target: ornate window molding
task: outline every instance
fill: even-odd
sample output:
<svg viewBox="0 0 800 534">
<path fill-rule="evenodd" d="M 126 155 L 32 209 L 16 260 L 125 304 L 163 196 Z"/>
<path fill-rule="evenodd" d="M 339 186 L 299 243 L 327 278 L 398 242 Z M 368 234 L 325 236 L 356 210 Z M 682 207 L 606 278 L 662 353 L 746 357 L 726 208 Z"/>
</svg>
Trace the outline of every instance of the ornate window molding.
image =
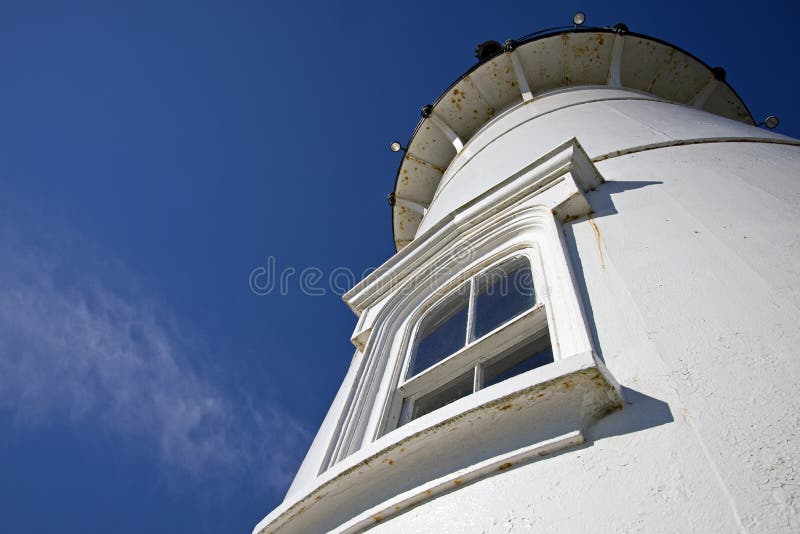
<svg viewBox="0 0 800 534">
<path fill-rule="evenodd" d="M 353 337 L 354 343 L 364 349 L 365 368 L 360 381 L 366 385 L 354 396 L 350 411 L 350 425 L 342 430 L 340 437 L 347 437 L 349 428 L 358 434 L 341 441 L 324 469 L 398 426 L 400 411 L 397 388 L 404 388 L 402 374 L 407 367 L 414 328 L 430 305 L 431 295 L 441 297 L 482 270 L 508 256 L 522 253 L 529 257 L 534 278 L 556 361 L 578 354 L 587 354 L 587 361 L 599 362 L 594 354 L 560 228 L 561 221 L 589 214 L 591 209 L 583 193 L 602 183 L 602 178 L 575 138 L 523 169 L 483 195 L 464 206 L 421 236 L 345 296 L 345 300 L 361 317 Z M 507 341 L 519 340 L 516 332 L 506 334 Z"/>
<path fill-rule="evenodd" d="M 360 318 L 352 337 L 357 350 L 344 384 L 284 503 L 255 529 L 278 527 L 302 514 L 307 516 L 320 498 L 337 500 L 335 506 L 328 500 L 325 510 L 335 509 L 343 518 L 361 516 L 365 493 L 375 502 L 367 506 L 381 517 L 404 509 L 402 503 L 384 511 L 382 505 L 401 492 L 408 507 L 425 499 L 432 480 L 448 480 L 454 472 L 471 479 L 493 471 L 498 458 L 527 458 L 583 442 L 582 432 L 588 422 L 622 406 L 620 388 L 594 352 L 561 228 L 564 221 L 590 214 L 591 209 L 583 193 L 602 183 L 602 178 L 574 138 L 457 210 L 416 239 L 343 297 Z M 403 397 L 409 394 L 407 372 L 416 330 L 431 306 L 493 265 L 513 257 L 529 258 L 537 297 L 536 305 L 475 343 L 492 343 L 479 349 L 487 358 L 546 328 L 552 345 L 553 361 L 477 391 L 398 425 Z M 457 373 L 458 364 L 447 370 L 438 364 L 428 370 Z M 329 529 L 340 525 L 334 517 L 328 517 Z"/>
</svg>

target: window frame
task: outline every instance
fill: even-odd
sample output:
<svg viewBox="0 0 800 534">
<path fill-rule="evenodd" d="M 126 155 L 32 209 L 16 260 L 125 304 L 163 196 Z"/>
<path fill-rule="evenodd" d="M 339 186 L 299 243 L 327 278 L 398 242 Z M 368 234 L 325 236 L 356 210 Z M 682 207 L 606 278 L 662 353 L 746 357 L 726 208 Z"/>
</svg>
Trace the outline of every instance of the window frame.
<svg viewBox="0 0 800 534">
<path fill-rule="evenodd" d="M 412 419 L 414 402 L 423 396 L 445 386 L 451 381 L 473 369 L 473 394 L 480 390 L 499 385 L 483 386 L 482 368 L 493 362 L 507 350 L 526 341 L 547 335 L 553 354 L 554 363 L 559 359 L 558 348 L 551 335 L 549 295 L 538 248 L 532 244 L 525 247 L 503 252 L 477 261 L 440 286 L 431 297 L 422 303 L 409 319 L 404 329 L 405 334 L 401 350 L 402 357 L 395 389 L 382 418 L 381 435 L 401 427 Z M 530 269 L 535 297 L 534 305 L 520 314 L 504 322 L 479 338 L 470 340 L 474 332 L 474 308 L 476 296 L 476 280 L 498 266 L 514 261 L 519 258 L 524 259 Z M 459 350 L 413 376 L 408 377 L 417 344 L 417 337 L 426 317 L 465 286 L 469 287 L 469 300 L 465 335 L 466 343 Z"/>
<path fill-rule="evenodd" d="M 591 215 L 591 206 L 583 194 L 601 184 L 604 180 L 574 137 L 548 152 L 477 197 L 460 206 L 358 284 L 342 297 L 359 318 L 351 339 L 357 348 L 345 380 L 294 485 L 313 480 L 331 480 L 381 451 L 420 440 L 426 443 L 439 439 L 461 421 L 474 420 L 477 429 L 493 419 L 479 415 L 492 413 L 499 403 L 514 400 L 515 411 L 503 412 L 505 417 L 521 418 L 528 408 L 536 410 L 538 395 L 528 396 L 533 389 L 551 390 L 565 380 L 570 380 L 568 400 L 580 403 L 565 409 L 575 411 L 576 428 L 581 428 L 586 404 L 605 406 L 603 413 L 620 405 L 621 389 L 595 353 L 570 260 L 570 253 L 562 227 L 569 222 Z M 409 341 L 410 328 L 425 310 L 422 305 L 441 292 L 458 285 L 465 277 L 458 273 L 473 273 L 501 256 L 531 247 L 532 268 L 541 273 L 534 277 L 538 294 L 544 300 L 554 362 L 502 381 L 398 427 L 392 416 L 403 358 Z M 589 390 L 574 386 L 590 377 Z"/>
<path fill-rule="evenodd" d="M 441 295 L 437 295 L 430 299 L 430 303 L 426 302 L 422 305 L 425 310 L 417 319 L 410 337 L 411 341 L 405 349 L 404 361 L 401 371 L 399 380 L 401 384 L 412 380 L 423 374 L 464 350 L 470 344 L 469 333 L 473 312 L 472 279 L 471 277 Z M 460 294 L 466 287 L 467 295 L 465 329 L 463 338 L 464 342 L 459 349 L 431 365 L 423 369 L 414 375 L 409 377 L 409 373 L 413 365 L 419 343 L 417 339 L 428 317 L 435 312 L 450 299 L 460 298 Z"/>
</svg>

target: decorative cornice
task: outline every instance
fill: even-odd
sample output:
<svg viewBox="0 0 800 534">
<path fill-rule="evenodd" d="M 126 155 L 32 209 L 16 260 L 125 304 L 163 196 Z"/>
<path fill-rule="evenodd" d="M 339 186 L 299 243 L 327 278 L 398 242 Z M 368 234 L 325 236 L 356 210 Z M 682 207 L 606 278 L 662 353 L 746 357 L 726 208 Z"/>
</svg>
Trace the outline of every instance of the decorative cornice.
<svg viewBox="0 0 800 534">
<path fill-rule="evenodd" d="M 572 138 L 522 169 L 499 184 L 449 214 L 378 268 L 344 295 L 343 299 L 356 314 L 360 315 L 366 307 L 380 299 L 410 272 L 445 248 L 465 230 L 524 197 L 534 195 L 547 188 L 574 168 L 580 171 L 576 173 L 579 188 L 584 192 L 596 187 L 603 181 L 577 140 Z"/>
</svg>

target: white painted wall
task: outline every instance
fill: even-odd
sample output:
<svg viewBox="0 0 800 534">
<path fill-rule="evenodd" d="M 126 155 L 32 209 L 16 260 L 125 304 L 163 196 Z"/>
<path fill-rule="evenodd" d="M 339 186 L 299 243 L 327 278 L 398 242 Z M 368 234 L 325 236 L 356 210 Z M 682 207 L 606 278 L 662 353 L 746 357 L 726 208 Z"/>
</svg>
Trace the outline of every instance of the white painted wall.
<svg viewBox="0 0 800 534">
<path fill-rule="evenodd" d="M 800 142 L 695 109 L 658 100 L 638 92 L 604 88 L 585 88 L 557 92 L 517 107 L 497 117 L 472 138 L 448 168 L 417 235 L 437 230 L 453 212 L 575 136 L 606 181 L 586 195 L 594 215 L 563 224 L 564 238 L 596 352 L 622 387 L 626 406 L 582 430 L 586 443 L 507 469 L 498 469 L 392 517 L 375 517 L 374 532 L 629 532 L 799 532 L 800 524 L 800 398 L 796 392 L 800 379 L 800 285 Z M 372 507 L 392 491 L 380 478 L 402 468 L 420 478 L 420 466 L 431 473 L 446 462 L 448 450 L 439 435 L 434 456 L 427 454 L 425 433 L 420 431 L 412 457 L 401 459 L 392 448 L 392 434 L 385 435 L 352 456 L 352 473 L 319 474 L 321 464 L 361 368 L 363 353 L 357 352 L 348 376 L 284 504 L 256 527 L 256 531 L 309 532 L 348 522 L 361 501 Z M 485 440 L 484 450 L 494 450 L 483 426 L 479 437 L 463 423 L 453 435 L 462 450 L 467 440 Z M 531 416 L 518 431 L 521 437 L 538 433 L 536 420 L 553 419 L 559 407 Z M 507 434 L 516 430 L 494 411 L 490 423 Z M 397 255 L 412 259 L 428 234 Z M 368 315 L 384 304 L 366 303 Z M 425 487 L 421 478 L 405 485 Z M 385 268 L 397 267 L 397 256 Z"/>
<path fill-rule="evenodd" d="M 612 101 L 562 109 L 528 122 L 508 116 L 501 119 L 519 125 L 472 156 L 440 191 L 422 227 L 430 227 L 440 216 L 548 150 L 572 132 L 592 156 L 654 143 L 732 136 L 742 141 L 669 146 L 605 159 L 595 163 L 607 182 L 588 195 L 595 216 L 566 225 L 566 235 L 596 344 L 608 368 L 624 388 L 627 407 L 600 420 L 588 431 L 586 445 L 477 481 L 377 525 L 374 532 L 627 532 L 800 532 L 800 326 L 800 147 L 790 144 L 767 144 L 746 138 L 786 139 L 771 133 L 677 105 L 636 101 Z M 497 137 L 498 124 L 487 127 L 485 140 Z"/>
<path fill-rule="evenodd" d="M 545 97 L 519 105 L 486 124 L 454 159 L 442 177 L 433 200 L 417 232 L 419 236 L 452 211 L 572 137 L 576 137 L 592 159 L 614 156 L 619 151 L 639 150 L 647 147 L 678 142 L 733 139 L 762 139 L 768 141 L 785 141 L 791 138 L 763 129 L 757 128 L 683 105 L 657 99 L 651 95 L 635 91 L 603 87 L 562 90 Z"/>
</svg>

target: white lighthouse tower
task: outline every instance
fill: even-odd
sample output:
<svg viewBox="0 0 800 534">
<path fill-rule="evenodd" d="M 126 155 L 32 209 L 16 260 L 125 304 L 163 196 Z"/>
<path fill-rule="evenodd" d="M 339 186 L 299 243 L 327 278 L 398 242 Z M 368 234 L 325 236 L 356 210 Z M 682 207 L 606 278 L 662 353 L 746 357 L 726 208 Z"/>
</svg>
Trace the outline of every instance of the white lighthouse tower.
<svg viewBox="0 0 800 534">
<path fill-rule="evenodd" d="M 479 47 L 479 62 L 427 107 L 407 146 L 391 197 L 397 254 L 343 297 L 359 319 L 352 338 L 356 351 L 342 385 L 283 503 L 258 524 L 253 533 L 374 532 L 799 532 L 800 521 L 800 141 L 757 127 L 720 68 L 711 68 L 680 48 L 619 26 L 604 29 L 572 28 Z"/>
</svg>

